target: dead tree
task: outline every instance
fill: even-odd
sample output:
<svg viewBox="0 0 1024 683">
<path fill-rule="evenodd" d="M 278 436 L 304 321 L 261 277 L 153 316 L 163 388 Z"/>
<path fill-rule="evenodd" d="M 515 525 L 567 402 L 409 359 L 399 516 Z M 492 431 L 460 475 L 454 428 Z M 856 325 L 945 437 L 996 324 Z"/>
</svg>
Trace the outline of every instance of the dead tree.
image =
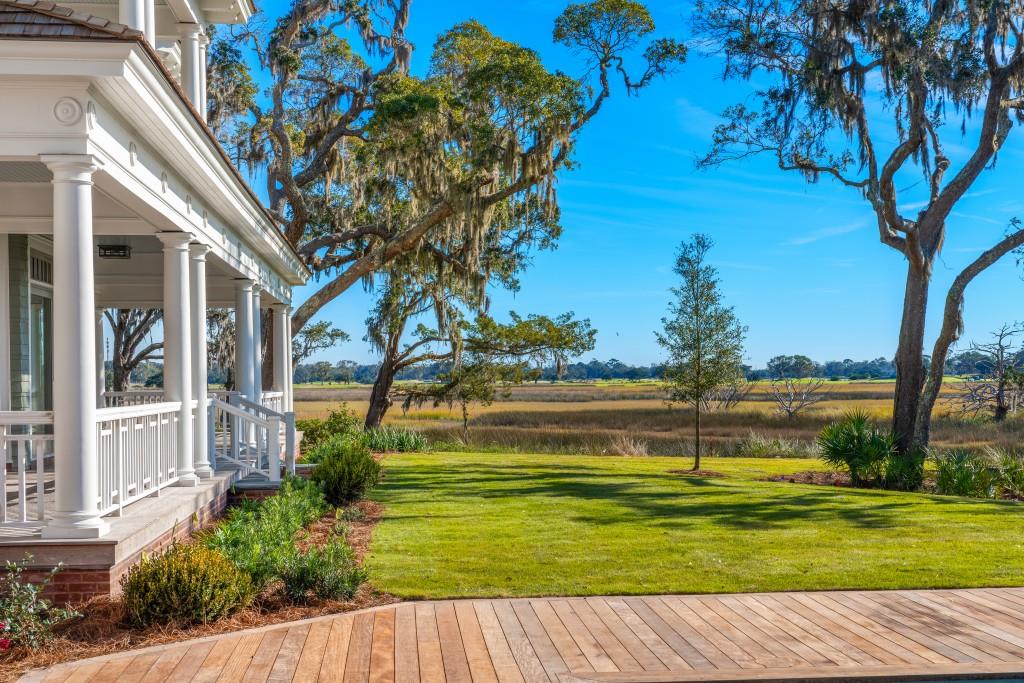
<svg viewBox="0 0 1024 683">
<path fill-rule="evenodd" d="M 1024 323 L 1013 323 L 1003 325 L 991 334 L 992 342 L 985 344 L 972 343 L 971 350 L 983 355 L 985 359 L 979 363 L 987 376 L 982 380 L 966 382 L 962 390 L 949 401 L 954 412 L 962 416 L 975 416 L 991 411 L 992 418 L 998 422 L 1004 421 L 1007 415 L 1016 411 L 1024 398 L 1024 373 L 1019 364 L 1013 346 L 1014 337 L 1024 332 Z"/>
<path fill-rule="evenodd" d="M 795 419 L 801 411 L 825 399 L 827 395 L 820 392 L 825 380 L 818 379 L 805 381 L 788 378 L 784 378 L 771 381 L 769 396 L 776 406 L 777 410 L 789 419 Z"/>
</svg>

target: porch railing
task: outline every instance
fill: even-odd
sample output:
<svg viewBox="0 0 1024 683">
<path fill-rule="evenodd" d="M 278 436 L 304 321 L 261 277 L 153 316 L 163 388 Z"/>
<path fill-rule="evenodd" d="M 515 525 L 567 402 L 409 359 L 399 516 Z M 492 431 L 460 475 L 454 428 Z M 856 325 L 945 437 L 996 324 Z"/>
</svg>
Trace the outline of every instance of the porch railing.
<svg viewBox="0 0 1024 683">
<path fill-rule="evenodd" d="M 101 514 L 120 513 L 124 506 L 155 493 L 177 481 L 177 424 L 182 406 L 181 402 L 163 402 L 149 404 L 101 409 L 97 412 L 99 471 L 100 488 L 99 495 Z"/>
<path fill-rule="evenodd" d="M 4 505 L 0 507 L 0 522 L 8 525 L 25 524 L 42 525 L 46 518 L 46 502 L 47 486 L 52 490 L 53 414 L 48 411 L 0 411 L 0 450 L 3 454 Z"/>
<path fill-rule="evenodd" d="M 294 473 L 294 418 L 292 414 L 283 414 L 252 402 L 239 395 L 233 395 L 227 401 L 211 397 L 209 404 L 210 440 L 209 449 L 219 466 L 233 466 L 239 468 L 242 478 L 251 474 L 261 475 L 272 481 L 280 481 L 282 465 L 290 472 Z"/>
<path fill-rule="evenodd" d="M 132 390 L 120 392 L 107 391 L 103 393 L 103 403 L 105 408 L 118 407 L 122 407 L 162 403 L 165 401 L 163 390 Z"/>
<path fill-rule="evenodd" d="M 283 414 L 284 402 L 284 392 L 263 392 L 261 402 L 262 406 L 270 410 Z"/>
</svg>

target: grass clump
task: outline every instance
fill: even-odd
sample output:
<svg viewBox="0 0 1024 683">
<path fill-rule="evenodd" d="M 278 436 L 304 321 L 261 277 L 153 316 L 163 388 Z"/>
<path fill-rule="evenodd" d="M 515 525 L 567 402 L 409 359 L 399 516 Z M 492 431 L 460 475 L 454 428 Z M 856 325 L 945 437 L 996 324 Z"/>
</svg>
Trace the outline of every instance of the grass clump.
<svg viewBox="0 0 1024 683">
<path fill-rule="evenodd" d="M 367 573 L 357 564 L 354 554 L 343 538 L 334 538 L 321 548 L 311 548 L 304 553 L 297 553 L 286 562 L 281 572 L 284 593 L 292 602 L 305 603 L 312 599 L 327 600 L 352 599 L 361 584 L 366 581 Z"/>
<path fill-rule="evenodd" d="M 336 506 L 342 506 L 360 499 L 380 481 L 382 469 L 380 463 L 375 460 L 369 448 L 360 441 L 353 441 L 342 436 L 337 436 L 318 446 L 314 452 L 316 465 L 310 479 L 318 486 L 329 503 Z"/>
<path fill-rule="evenodd" d="M 263 501 L 247 501 L 231 511 L 225 521 L 204 538 L 206 547 L 219 551 L 250 577 L 254 585 L 261 589 L 280 576 L 282 569 L 297 551 L 293 542 L 298 532 L 321 517 L 327 510 L 323 494 L 315 484 L 299 478 L 288 478 L 283 481 L 278 494 Z"/>
<path fill-rule="evenodd" d="M 363 433 L 363 443 L 373 452 L 421 452 L 428 449 L 427 438 L 418 432 L 403 428 L 385 425 L 367 430 Z"/>
<path fill-rule="evenodd" d="M 936 490 L 939 494 L 980 498 L 990 498 L 994 496 L 998 477 L 998 469 L 994 467 L 990 457 L 965 449 L 954 449 L 934 454 Z"/>
<path fill-rule="evenodd" d="M 257 591 L 249 575 L 219 551 L 199 544 L 175 544 L 163 553 L 144 558 L 121 579 L 123 594 L 122 598 L 128 620 L 135 625 L 172 624 L 183 626 L 209 623 L 248 605 L 255 596 Z"/>
</svg>

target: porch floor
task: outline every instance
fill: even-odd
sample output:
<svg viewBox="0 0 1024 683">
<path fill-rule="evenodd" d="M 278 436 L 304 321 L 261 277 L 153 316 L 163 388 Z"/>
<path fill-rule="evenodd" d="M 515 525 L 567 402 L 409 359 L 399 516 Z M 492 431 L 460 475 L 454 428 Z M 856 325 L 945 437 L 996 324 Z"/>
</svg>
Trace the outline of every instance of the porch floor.
<svg viewBox="0 0 1024 683">
<path fill-rule="evenodd" d="M 25 681 L 335 681 L 575 683 L 593 682 L 656 683 L 699 681 L 880 681 L 1018 677 L 1024 674 L 1024 589 L 796 593 L 735 595 L 508 599 L 408 603 L 218 636 L 68 664 L 28 674 Z"/>
</svg>

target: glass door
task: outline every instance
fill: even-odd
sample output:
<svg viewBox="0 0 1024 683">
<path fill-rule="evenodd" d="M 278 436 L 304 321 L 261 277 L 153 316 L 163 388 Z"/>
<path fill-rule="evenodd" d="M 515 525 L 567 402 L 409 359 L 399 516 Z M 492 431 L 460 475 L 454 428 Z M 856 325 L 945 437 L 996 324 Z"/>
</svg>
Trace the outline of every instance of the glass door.
<svg viewBox="0 0 1024 683">
<path fill-rule="evenodd" d="M 30 409 L 34 411 L 47 411 L 53 409 L 52 396 L 53 378 L 52 367 L 53 351 L 52 328 L 52 298 L 43 293 L 33 292 L 31 296 L 30 313 L 30 362 L 31 372 L 30 395 Z"/>
</svg>

